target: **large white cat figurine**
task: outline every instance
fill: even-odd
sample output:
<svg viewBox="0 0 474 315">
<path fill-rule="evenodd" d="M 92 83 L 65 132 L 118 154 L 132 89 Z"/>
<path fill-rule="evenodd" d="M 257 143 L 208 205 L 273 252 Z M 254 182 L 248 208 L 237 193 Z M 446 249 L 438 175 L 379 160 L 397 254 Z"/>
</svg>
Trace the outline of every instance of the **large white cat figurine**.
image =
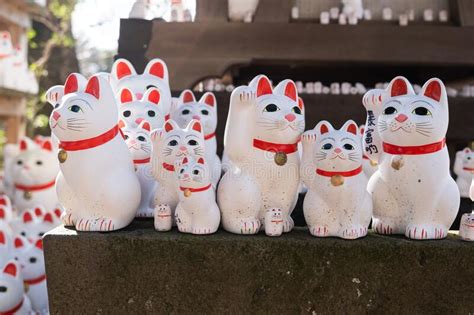
<svg viewBox="0 0 474 315">
<path fill-rule="evenodd" d="M 137 120 L 145 120 L 149 122 L 152 130 L 162 127 L 165 119 L 161 102 L 161 98 L 159 90 L 156 88 L 151 88 L 147 90 L 140 100 L 138 100 L 133 92 L 127 88 L 122 88 L 119 93 L 120 111 L 120 118 L 128 124 L 135 125 Z"/>
<path fill-rule="evenodd" d="M 221 175 L 221 162 L 216 153 L 217 148 L 216 137 L 215 133 L 217 124 L 217 102 L 215 96 L 212 92 L 207 92 L 203 94 L 199 101 L 196 101 L 194 94 L 191 90 L 184 90 L 181 94 L 177 102 L 173 107 L 171 113 L 171 119 L 175 120 L 183 129 L 192 119 L 196 119 L 200 121 L 203 127 L 204 131 L 205 146 L 206 162 L 208 163 L 212 173 L 212 179 L 213 187 L 216 187 Z"/>
<path fill-rule="evenodd" d="M 91 76 L 84 91 L 78 88 L 78 74 L 72 74 L 67 78 L 64 88 L 64 96 L 59 106 L 53 110 L 50 119 L 50 124 L 53 134 L 58 138 L 60 150 L 58 154 L 61 170 L 58 176 L 56 187 L 59 200 L 66 212 L 63 217 L 63 223 L 67 226 L 74 225 L 79 231 L 111 231 L 123 228 L 130 224 L 134 217 L 140 203 L 140 184 L 135 174 L 132 158 L 118 127 L 118 107 L 109 84 L 103 76 Z"/>
<path fill-rule="evenodd" d="M 362 169 L 362 143 L 356 123 L 349 119 L 340 130 L 335 130 L 328 121 L 320 121 L 313 130 L 305 132 L 302 137 L 303 155 L 300 175 L 308 189 L 303 205 L 304 215 L 310 231 L 313 236 L 322 237 L 334 236 L 346 239 L 355 239 L 365 236 L 372 216 L 372 200 L 366 189 L 368 180 Z"/>
<path fill-rule="evenodd" d="M 158 58 L 153 59 L 149 61 L 142 75 L 137 74 L 135 69 L 131 63 L 128 60 L 120 58 L 115 61 L 112 67 L 110 82 L 116 94 L 123 88 L 126 87 L 135 93 L 137 99 L 141 99 L 146 90 L 152 87 L 154 87 L 158 89 L 160 93 L 160 102 L 162 105 L 162 112 L 166 115 L 166 119 L 168 119 L 171 106 L 171 93 L 169 84 L 168 69 L 165 62 Z"/>
<path fill-rule="evenodd" d="M 449 155 L 444 141 L 449 122 L 448 113 L 448 101 L 445 87 L 441 80 L 434 78 L 427 81 L 417 95 L 405 77 L 395 77 L 385 90 L 377 89 L 367 92 L 362 99 L 367 112 L 367 119 L 364 140 L 366 154 L 373 160 L 378 162 L 379 168 L 369 180 L 368 189 L 373 199 L 373 228 L 379 234 L 403 234 L 410 239 L 441 239 L 446 237 L 459 209 L 460 199 L 459 191 L 449 172 Z"/>
<path fill-rule="evenodd" d="M 150 130 L 151 128 L 149 122 L 139 118 L 139 125 L 134 127 L 126 123 L 121 129 L 124 135 L 125 141 L 132 156 L 135 167 L 136 174 L 140 183 L 141 191 L 141 201 L 136 216 L 139 217 L 154 217 L 154 211 L 153 202 L 157 184 L 151 172 L 151 163 L 150 159 L 151 155 L 151 145 Z"/>
<path fill-rule="evenodd" d="M 32 208 L 38 205 L 44 206 L 46 209 L 51 210 L 57 206 L 58 202 L 55 189 L 55 181 L 59 171 L 59 167 L 56 154 L 53 150 L 53 145 L 50 139 L 44 139 L 38 144 L 24 140 L 20 140 L 20 152 L 14 159 L 11 165 L 11 171 L 14 188 L 13 201 L 17 210 L 21 213 L 24 209 Z"/>
<path fill-rule="evenodd" d="M 2 270 L 0 273 L 0 314 L 13 315 L 28 315 L 32 314 L 31 302 L 30 301 L 24 292 L 25 290 L 23 279 L 20 271 L 20 267 L 16 261 L 10 260 L 4 265 Z"/>
<path fill-rule="evenodd" d="M 152 133 L 153 153 L 152 159 L 153 171 L 153 175 L 158 183 L 158 187 L 156 191 L 154 203 L 155 207 L 155 229 L 165 231 L 171 229 L 170 221 L 174 216 L 175 210 L 179 200 L 177 189 L 178 185 L 175 173 L 175 162 L 185 156 L 205 157 L 204 144 L 204 138 L 201 123 L 197 120 L 192 120 L 185 129 L 181 129 L 175 121 L 171 119 L 164 123 L 163 129 L 154 130 Z"/>
<path fill-rule="evenodd" d="M 25 284 L 28 285 L 27 295 L 31 302 L 33 310 L 38 314 L 49 314 L 48 296 L 47 289 L 47 284 L 43 248 L 42 240 L 40 239 L 32 243 L 22 237 L 16 237 L 14 241 L 15 252 L 16 260 L 20 263 L 22 276 Z"/>
<path fill-rule="evenodd" d="M 176 209 L 175 218 L 177 226 L 180 232 L 196 234 L 211 234 L 216 232 L 219 226 L 220 220 L 220 212 L 215 199 L 215 192 L 212 187 L 211 178 L 211 173 L 208 164 L 203 157 L 196 159 L 190 156 L 186 156 L 182 160 L 175 162 L 175 171 L 179 182 L 178 190 L 179 202 Z"/>
<path fill-rule="evenodd" d="M 459 189 L 461 197 L 465 198 L 469 198 L 469 193 L 470 187 L 474 173 L 474 152 L 468 147 L 456 153 L 455 161 L 453 170 L 457 176 L 456 183 Z"/>
<path fill-rule="evenodd" d="M 273 90 L 269 80 L 265 75 L 259 75 L 252 80 L 248 86 L 240 86 L 232 92 L 224 142 L 226 153 L 230 161 L 230 167 L 221 179 L 218 189 L 218 203 L 222 216 L 222 221 L 224 229 L 230 232 L 240 234 L 256 234 L 264 223 L 266 211 L 273 208 L 280 209 L 283 216 L 283 232 L 290 232 L 295 224 L 290 216 L 297 201 L 298 189 L 300 181 L 299 174 L 300 159 L 298 152 L 298 141 L 305 127 L 304 114 L 304 109 L 298 99 L 295 83 L 290 80 L 281 81 Z"/>
</svg>

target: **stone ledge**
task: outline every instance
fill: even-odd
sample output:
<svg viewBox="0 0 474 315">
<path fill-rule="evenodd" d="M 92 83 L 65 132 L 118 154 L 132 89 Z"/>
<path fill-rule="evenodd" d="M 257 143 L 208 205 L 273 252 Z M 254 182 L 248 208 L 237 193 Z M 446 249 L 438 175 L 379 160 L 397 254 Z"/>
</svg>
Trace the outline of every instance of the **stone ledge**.
<svg viewBox="0 0 474 315">
<path fill-rule="evenodd" d="M 181 234 L 175 231 L 164 233 L 154 232 L 152 221 L 135 221 L 129 228 L 111 234 L 81 233 L 62 227 L 57 228 L 46 235 L 44 241 L 50 301 L 52 314 L 81 313 L 85 314 L 108 313 L 118 314 L 127 313 L 350 313 L 382 312 L 397 313 L 469 313 L 474 311 L 474 287 L 471 282 L 474 277 L 474 244 L 459 241 L 453 233 L 444 241 L 410 241 L 400 237 L 386 237 L 372 234 L 362 240 L 348 241 L 333 238 L 319 239 L 310 236 L 306 229 L 300 228 L 280 238 L 269 238 L 264 235 L 252 236 L 233 235 L 222 231 L 212 236 L 196 236 Z"/>
</svg>

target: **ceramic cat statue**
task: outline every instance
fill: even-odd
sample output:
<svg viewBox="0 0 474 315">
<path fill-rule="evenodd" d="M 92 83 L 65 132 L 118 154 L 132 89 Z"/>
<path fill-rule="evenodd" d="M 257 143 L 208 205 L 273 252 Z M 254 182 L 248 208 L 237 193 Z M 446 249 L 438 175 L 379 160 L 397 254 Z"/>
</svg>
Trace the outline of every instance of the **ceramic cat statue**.
<svg viewBox="0 0 474 315">
<path fill-rule="evenodd" d="M 14 219 L 11 223 L 12 228 L 15 234 L 24 237 L 32 242 L 42 238 L 47 232 L 58 226 L 58 222 L 55 216 L 51 213 L 42 212 L 45 210 L 38 207 L 38 208 L 31 210 L 27 210 L 20 216 Z"/>
<path fill-rule="evenodd" d="M 175 216 L 176 223 L 179 231 L 184 233 L 201 234 L 211 234 L 216 232 L 219 226 L 220 220 L 220 212 L 215 199 L 215 192 L 212 187 L 211 178 L 211 173 L 208 164 L 202 156 L 196 160 L 192 156 L 186 157 L 175 163 L 175 171 L 178 178 L 178 190 L 179 202 L 176 209 Z"/>
<path fill-rule="evenodd" d="M 377 162 L 370 160 L 368 156 L 364 153 L 363 156 L 363 160 L 362 164 L 363 170 L 367 177 L 370 178 L 377 169 L 378 167 Z M 359 128 L 359 132 L 361 136 L 362 138 L 364 133 L 365 127 L 365 125 L 361 125 Z"/>
<path fill-rule="evenodd" d="M 50 210 L 54 209 L 58 203 L 55 188 L 55 181 L 59 171 L 59 167 L 55 152 L 53 150 L 53 145 L 50 139 L 47 139 L 38 144 L 21 140 L 19 148 L 20 152 L 14 159 L 11 166 L 12 177 L 14 189 L 13 200 L 15 206 L 20 213 L 26 209 L 41 205 Z"/>
<path fill-rule="evenodd" d="M 12 259 L 14 258 L 13 251 L 12 242 L 12 238 L 11 234 L 7 232 L 0 226 L 0 265 L 3 266 L 7 261 Z"/>
<path fill-rule="evenodd" d="M 356 123 L 349 119 L 340 130 L 334 129 L 332 125 L 326 121 L 319 122 L 314 129 L 306 132 L 302 135 L 303 155 L 301 166 L 301 177 L 308 188 L 303 207 L 305 218 L 311 234 L 317 237 L 338 237 L 346 239 L 356 239 L 366 236 L 368 227 L 372 216 L 372 200 L 366 189 L 368 180 L 362 169 L 362 143 Z"/>
<path fill-rule="evenodd" d="M 474 213 L 466 213 L 462 215 L 460 223 L 459 232 L 459 236 L 462 240 L 469 241 L 474 241 Z"/>
<path fill-rule="evenodd" d="M 363 18 L 363 12 L 364 12 L 362 0 L 342 0 L 343 7 L 342 12 L 343 14 L 349 18 L 354 18 L 352 17 L 359 19 L 359 20 Z"/>
<path fill-rule="evenodd" d="M 0 274 L 0 286 L 3 290 L 0 291 L 0 314 L 19 315 L 27 315 L 32 314 L 31 302 L 30 301 L 24 292 L 25 288 L 18 263 L 13 260 L 9 260 L 4 266 Z"/>
<path fill-rule="evenodd" d="M 224 141 L 226 153 L 230 162 L 230 167 L 226 172 L 219 183 L 217 196 L 224 229 L 230 232 L 238 234 L 257 234 L 260 228 L 265 229 L 265 216 L 268 209 L 281 209 L 283 220 L 283 232 L 290 232 L 294 225 L 291 214 L 296 203 L 300 181 L 299 172 L 300 160 L 298 150 L 298 142 L 305 126 L 304 115 L 304 108 L 298 100 L 298 93 L 294 82 L 290 80 L 281 81 L 273 90 L 270 80 L 265 75 L 259 75 L 252 80 L 248 86 L 241 86 L 232 91 Z"/>
<path fill-rule="evenodd" d="M 53 110 L 50 119 L 50 125 L 53 133 L 58 139 L 60 148 L 58 155 L 61 170 L 57 178 L 56 189 L 59 200 L 64 209 L 63 222 L 66 226 L 73 226 L 80 231 L 112 231 L 126 227 L 134 218 L 141 199 L 140 184 L 135 174 L 132 158 L 118 127 L 118 108 L 112 91 L 108 82 L 102 76 L 91 76 L 84 90 L 78 88 L 78 78 L 81 74 L 72 74 L 67 78 L 64 88 L 64 95 L 59 106 Z"/>
<path fill-rule="evenodd" d="M 159 89 L 161 107 L 163 112 L 168 120 L 171 106 L 171 93 L 169 83 L 168 69 L 165 62 L 163 60 L 156 58 L 149 61 L 142 74 L 137 74 L 135 69 L 131 63 L 128 60 L 120 58 L 115 61 L 112 67 L 110 82 L 116 94 L 124 87 L 135 93 L 136 99 L 141 99 L 146 90 L 152 87 Z"/>
<path fill-rule="evenodd" d="M 191 120 L 195 119 L 200 121 L 204 130 L 205 149 L 206 161 L 209 165 L 212 175 L 212 183 L 214 188 L 216 187 L 221 175 L 221 162 L 216 153 L 217 147 L 216 137 L 217 115 L 217 102 L 215 96 L 212 92 L 207 92 L 203 94 L 199 101 L 196 101 L 194 94 L 191 90 L 184 90 L 181 94 L 171 112 L 171 118 L 177 122 L 179 126 L 183 128 L 188 125 Z"/>
<path fill-rule="evenodd" d="M 14 215 L 13 212 L 12 204 L 10 198 L 6 195 L 0 195 L 0 220 L 2 220 L 6 222 L 8 222 L 12 221 Z"/>
<path fill-rule="evenodd" d="M 455 161 L 453 170 L 457 176 L 456 183 L 459 189 L 461 197 L 465 198 L 469 198 L 469 192 L 472 179 L 474 172 L 474 152 L 470 148 L 466 148 L 456 153 Z"/>
<path fill-rule="evenodd" d="M 204 140 L 203 129 L 201 123 L 197 120 L 192 120 L 185 129 L 181 129 L 175 121 L 171 119 L 166 121 L 162 129 L 155 130 L 151 133 L 153 149 L 152 162 L 152 167 L 153 175 L 158 184 L 154 199 L 155 217 L 155 229 L 159 231 L 166 231 L 171 229 L 176 207 L 179 201 L 179 198 L 177 190 L 178 184 L 175 172 L 175 162 L 186 156 L 201 157 L 205 157 Z"/>
<path fill-rule="evenodd" d="M 127 88 L 122 88 L 119 93 L 119 101 L 120 119 L 124 121 L 129 125 L 136 124 L 137 119 L 138 121 L 145 120 L 149 122 L 152 130 L 162 127 L 165 119 L 165 115 L 163 112 L 163 106 L 161 103 L 161 98 L 159 90 L 156 88 L 151 88 L 147 90 L 140 100 L 138 100 L 133 92 Z"/>
<path fill-rule="evenodd" d="M 121 129 L 124 135 L 125 141 L 132 156 L 136 175 L 140 183 L 141 191 L 141 201 L 136 216 L 139 217 L 154 217 L 154 208 L 153 206 L 154 194 L 156 190 L 156 182 L 151 171 L 151 152 L 150 123 L 142 119 L 138 119 L 138 126 L 134 127 L 125 123 Z"/>
<path fill-rule="evenodd" d="M 368 190 L 373 200 L 373 227 L 376 232 L 382 234 L 404 234 L 407 238 L 420 240 L 445 238 L 458 212 L 460 201 L 459 191 L 449 172 L 449 157 L 445 142 L 445 137 L 449 122 L 446 90 L 443 82 L 436 78 L 428 80 L 423 86 L 420 92 L 416 94 L 408 80 L 403 77 L 395 77 L 385 90 L 377 89 L 367 92 L 362 99 L 367 112 L 367 119 L 364 137 L 365 150 L 370 159 L 378 162 L 379 168 L 369 180 Z"/>
<path fill-rule="evenodd" d="M 9 81 L 10 77 L 8 73 L 11 64 L 10 60 L 13 53 L 13 47 L 11 39 L 11 34 L 7 31 L 1 31 L 0 34 L 0 86 L 5 87 L 9 85 Z"/>
<path fill-rule="evenodd" d="M 46 273 L 45 268 L 42 239 L 40 239 L 33 243 L 28 242 L 25 238 L 20 237 L 16 237 L 14 241 L 15 252 L 15 256 L 21 267 L 21 272 L 25 284 L 28 288 L 27 295 L 31 302 L 32 308 L 37 314 L 49 314 Z"/>
<path fill-rule="evenodd" d="M 252 22 L 255 13 L 258 6 L 259 0 L 228 0 L 228 16 L 230 21 L 237 22 L 244 22 L 248 23 Z"/>
</svg>

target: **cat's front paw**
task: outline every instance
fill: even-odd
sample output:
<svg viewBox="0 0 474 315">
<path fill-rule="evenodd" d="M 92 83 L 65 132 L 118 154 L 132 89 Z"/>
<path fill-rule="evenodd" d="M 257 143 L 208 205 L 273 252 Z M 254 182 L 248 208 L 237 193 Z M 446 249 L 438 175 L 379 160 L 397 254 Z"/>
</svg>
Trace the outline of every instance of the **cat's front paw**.
<svg viewBox="0 0 474 315">
<path fill-rule="evenodd" d="M 448 230 L 445 226 L 426 224 L 411 224 L 407 226 L 405 234 L 406 237 L 411 239 L 418 240 L 443 239 L 448 235 Z"/>
<path fill-rule="evenodd" d="M 311 235 L 318 237 L 325 237 L 329 236 L 329 228 L 325 226 L 310 226 L 309 229 Z"/>
<path fill-rule="evenodd" d="M 64 211 L 61 216 L 61 222 L 62 222 L 64 226 L 68 227 L 73 226 L 75 226 L 75 220 L 70 212 L 68 212 Z"/>
<path fill-rule="evenodd" d="M 355 239 L 363 237 L 367 235 L 367 227 L 363 227 L 362 225 L 354 225 L 356 226 L 352 226 L 343 230 L 342 233 L 341 237 L 345 239 Z"/>
<path fill-rule="evenodd" d="M 214 229 L 212 229 L 208 227 L 193 227 L 192 230 L 192 234 L 201 235 L 205 235 L 214 233 L 217 231 Z"/>
<path fill-rule="evenodd" d="M 241 219 L 240 226 L 241 224 L 240 233 L 246 235 L 256 234 L 259 232 L 261 223 L 259 219 L 255 218 L 249 218 L 247 219 Z"/>
<path fill-rule="evenodd" d="M 284 218 L 283 225 L 283 232 L 286 233 L 291 232 L 294 227 L 294 222 L 290 215 L 289 214 L 285 220 Z"/>
</svg>

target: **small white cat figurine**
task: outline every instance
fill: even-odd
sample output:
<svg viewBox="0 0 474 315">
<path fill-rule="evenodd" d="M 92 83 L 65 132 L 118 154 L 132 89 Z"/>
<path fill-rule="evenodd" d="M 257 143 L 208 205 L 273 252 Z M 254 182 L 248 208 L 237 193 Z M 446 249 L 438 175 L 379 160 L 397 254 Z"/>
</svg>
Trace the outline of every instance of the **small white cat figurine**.
<svg viewBox="0 0 474 315">
<path fill-rule="evenodd" d="M 367 112 L 367 119 L 364 137 L 365 150 L 370 159 L 378 162 L 379 167 L 369 180 L 368 190 L 373 200 L 373 227 L 376 232 L 382 234 L 404 234 L 407 238 L 420 240 L 445 238 L 458 212 L 460 201 L 459 191 L 449 172 L 449 155 L 444 141 L 449 122 L 448 113 L 448 101 L 445 87 L 442 81 L 436 78 L 429 79 L 423 86 L 419 94 L 415 93 L 412 86 L 406 78 L 400 76 L 393 79 L 385 90 L 375 89 L 367 92 L 362 99 Z"/>
<path fill-rule="evenodd" d="M 191 90 L 184 90 L 181 94 L 177 102 L 173 107 L 171 113 L 171 119 L 175 120 L 183 129 L 192 119 L 196 119 L 200 121 L 203 127 L 204 131 L 206 162 L 208 163 L 212 173 L 212 181 L 213 187 L 216 187 L 221 175 L 221 162 L 216 153 L 217 148 L 216 137 L 215 133 L 217 124 L 217 102 L 215 96 L 212 92 L 207 92 L 203 94 L 199 101 L 196 101 L 194 94 Z"/>
<path fill-rule="evenodd" d="M 13 47 L 11 39 L 11 34 L 7 31 L 0 31 L 0 87 L 5 87 L 10 85 L 8 80 L 11 80 L 11 76 L 9 72 L 11 69 L 11 58 L 13 54 Z"/>
<path fill-rule="evenodd" d="M 202 156 L 196 160 L 191 155 L 175 163 L 175 171 L 179 182 L 178 190 L 179 202 L 176 209 L 175 218 L 177 226 L 180 232 L 196 234 L 211 234 L 216 232 L 219 226 L 220 220 L 220 212 L 215 199 L 215 192 L 212 187 L 211 178 L 211 173 L 208 164 Z"/>
<path fill-rule="evenodd" d="M 377 170 L 378 166 L 376 162 L 369 159 L 369 158 L 364 152 L 363 157 L 362 165 L 363 169 L 363 170 L 367 177 L 368 178 L 370 178 L 373 174 Z M 363 139 L 364 129 L 365 131 L 365 125 L 361 125 L 359 128 L 359 134 L 361 135 L 361 139 Z M 361 147 L 364 147 L 363 143 Z"/>
<path fill-rule="evenodd" d="M 28 315 L 32 314 L 31 302 L 30 301 L 24 292 L 25 288 L 18 263 L 13 260 L 6 263 L 3 267 L 3 271 L 0 272 L 0 314 L 17 315 Z"/>
<path fill-rule="evenodd" d="M 128 124 L 136 124 L 137 120 L 143 119 L 149 122 L 152 130 L 162 127 L 165 119 L 162 110 L 161 98 L 159 90 L 156 88 L 151 88 L 146 91 L 141 100 L 137 100 L 135 95 L 129 88 L 122 88 L 119 93 L 120 111 L 120 118 Z"/>
<path fill-rule="evenodd" d="M 134 217 L 140 203 L 140 184 L 135 174 L 133 162 L 130 153 L 120 132 L 118 124 L 118 107 L 109 84 L 103 76 L 91 76 L 84 91 L 78 88 L 78 74 L 72 74 L 67 78 L 64 88 L 64 95 L 59 106 L 53 110 L 50 119 L 50 124 L 53 134 L 58 138 L 60 150 L 58 154 L 61 170 L 58 176 L 56 187 L 59 200 L 64 209 L 63 222 L 66 226 L 73 226 L 80 231 L 111 231 L 123 228 L 130 224 Z"/>
<path fill-rule="evenodd" d="M 457 176 L 456 183 L 459 189 L 461 197 L 465 198 L 469 198 L 469 194 L 470 186 L 474 173 L 474 153 L 469 147 L 457 152 L 455 158 L 454 169 L 453 167 L 454 172 Z"/>
<path fill-rule="evenodd" d="M 301 168 L 301 177 L 308 188 L 303 207 L 304 215 L 310 231 L 313 236 L 322 237 L 334 236 L 346 239 L 355 239 L 366 236 L 372 213 L 372 200 L 366 189 L 368 180 L 362 169 L 362 143 L 357 126 L 354 121 L 348 120 L 340 130 L 335 130 L 328 121 L 320 121 L 313 130 L 305 132 L 302 137 L 303 153 Z"/>
<path fill-rule="evenodd" d="M 169 84 L 168 69 L 165 62 L 163 60 L 156 58 L 149 61 L 142 75 L 137 74 L 135 69 L 131 63 L 128 60 L 120 58 L 115 61 L 112 67 L 110 82 L 116 94 L 125 87 L 134 92 L 137 99 L 142 99 L 143 94 L 150 88 L 153 87 L 158 89 L 160 94 L 160 102 L 162 107 L 162 111 L 165 115 L 165 119 L 168 119 L 171 106 L 171 93 Z"/>
<path fill-rule="evenodd" d="M 38 314 L 49 314 L 48 296 L 47 291 L 47 286 L 45 266 L 42 240 L 40 239 L 33 243 L 28 242 L 25 238 L 20 237 L 16 237 L 14 241 L 15 253 L 16 258 L 21 267 L 21 272 L 25 284 L 28 285 L 27 295 L 31 302 L 33 310 Z"/>
<path fill-rule="evenodd" d="M 56 227 L 58 225 L 58 221 L 52 213 L 43 213 L 44 209 L 40 210 L 42 208 L 37 208 L 34 210 L 25 210 L 21 216 L 14 219 L 11 223 L 12 228 L 15 234 L 20 235 L 25 238 L 32 242 L 42 238 L 44 234 Z"/>
<path fill-rule="evenodd" d="M 220 181 L 218 189 L 218 205 L 221 210 L 223 227 L 230 232 L 240 234 L 256 234 L 264 224 L 266 211 L 273 208 L 281 210 L 283 215 L 283 232 L 290 232 L 294 225 L 291 215 L 297 200 L 299 182 L 299 168 L 300 160 L 298 152 L 298 141 L 305 127 L 304 114 L 304 108 L 298 100 L 298 95 L 295 83 L 289 79 L 281 82 L 273 89 L 269 79 L 263 75 L 259 75 L 252 80 L 248 86 L 240 86 L 232 91 L 224 141 L 230 167 Z"/>
<path fill-rule="evenodd" d="M 153 175 L 158 183 L 158 187 L 156 191 L 154 203 L 155 207 L 155 228 L 160 231 L 165 231 L 171 229 L 170 221 L 174 216 L 175 210 L 179 200 L 177 189 L 178 185 L 175 173 L 175 162 L 185 156 L 205 157 L 203 129 L 201 123 L 196 120 L 192 120 L 185 129 L 181 129 L 174 120 L 170 119 L 164 123 L 163 129 L 155 130 L 151 134 L 153 146 L 152 166 L 153 170 Z"/>
<path fill-rule="evenodd" d="M 364 12 L 362 0 L 342 0 L 343 7 L 342 12 L 343 14 L 349 18 L 354 18 L 352 17 L 359 19 L 359 20 L 363 18 L 363 12 Z"/>
<path fill-rule="evenodd" d="M 141 191 L 141 201 L 137 212 L 136 217 L 154 217 L 154 208 L 153 206 L 154 194 L 156 190 L 156 182 L 153 177 L 151 170 L 151 164 L 150 160 L 151 154 L 151 145 L 150 130 L 151 128 L 149 122 L 142 119 L 138 119 L 140 125 L 133 127 L 126 123 L 121 129 L 124 135 L 125 141 L 132 156 L 135 167 L 136 174 L 140 183 Z"/>
<path fill-rule="evenodd" d="M 26 209 L 41 205 L 50 210 L 54 209 L 58 203 L 55 188 L 55 181 L 59 171 L 59 167 L 55 152 L 53 152 L 53 145 L 50 139 L 45 139 L 39 144 L 27 141 L 24 139 L 20 141 L 20 152 L 14 159 L 11 166 L 12 176 L 14 187 L 13 201 L 16 208 L 20 213 Z"/>
</svg>

